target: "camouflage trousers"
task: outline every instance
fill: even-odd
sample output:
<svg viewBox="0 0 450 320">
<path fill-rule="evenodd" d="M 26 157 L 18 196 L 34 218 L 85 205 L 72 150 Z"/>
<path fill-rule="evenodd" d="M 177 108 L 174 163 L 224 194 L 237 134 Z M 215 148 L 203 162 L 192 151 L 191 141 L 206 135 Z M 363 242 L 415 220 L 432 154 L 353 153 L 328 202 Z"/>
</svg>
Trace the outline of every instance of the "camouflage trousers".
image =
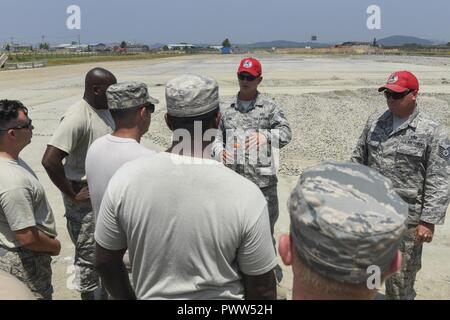
<svg viewBox="0 0 450 320">
<path fill-rule="evenodd" d="M 416 226 L 408 226 L 408 230 L 401 243 L 399 249 L 402 254 L 402 267 L 400 271 L 396 273 L 386 280 L 386 299 L 393 300 L 414 300 L 416 294 L 414 287 L 417 272 L 421 269 L 421 261 L 423 244 L 419 245 L 415 243 L 415 238 Z"/>
<path fill-rule="evenodd" d="M 14 276 L 28 287 L 38 300 L 52 300 L 53 289 L 51 281 L 52 276 L 51 263 L 52 260 L 49 254 L 35 252 L 24 248 L 9 249 L 0 247 L 0 270 L 8 273 Z"/>
<path fill-rule="evenodd" d="M 277 184 L 260 189 L 265 197 L 268 204 L 269 219 L 273 244 L 276 251 L 276 241 L 274 237 L 274 228 L 279 216 L 279 209 L 277 189 Z M 278 264 L 275 268 L 275 273 L 277 281 L 281 282 L 283 275 L 281 267 Z"/>
<path fill-rule="evenodd" d="M 277 186 L 275 183 L 275 185 L 260 189 L 265 197 L 268 204 L 268 208 L 270 225 L 272 237 L 273 237 L 274 233 L 274 228 L 275 224 L 278 219 L 279 213 L 278 197 L 277 190 Z"/>
<path fill-rule="evenodd" d="M 67 196 L 63 195 L 63 199 L 65 208 L 65 216 L 67 220 L 67 226 L 68 232 L 75 247 L 75 255 L 74 262 L 76 273 L 75 282 L 76 280 L 75 286 L 82 295 L 92 293 L 101 286 L 100 285 L 99 277 L 94 268 L 95 256 L 95 242 L 94 238 L 95 224 L 93 210 L 90 201 L 80 204 L 73 203 Z"/>
</svg>

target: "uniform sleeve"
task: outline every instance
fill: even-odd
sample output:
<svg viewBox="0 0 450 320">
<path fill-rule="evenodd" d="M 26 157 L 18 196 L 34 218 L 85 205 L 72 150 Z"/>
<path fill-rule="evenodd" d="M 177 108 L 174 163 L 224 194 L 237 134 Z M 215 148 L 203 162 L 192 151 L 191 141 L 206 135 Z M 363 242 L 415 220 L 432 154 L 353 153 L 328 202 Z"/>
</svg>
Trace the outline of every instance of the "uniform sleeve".
<svg viewBox="0 0 450 320">
<path fill-rule="evenodd" d="M 102 201 L 96 224 L 94 237 L 97 243 L 102 247 L 108 250 L 114 250 L 112 251 L 121 250 L 127 248 L 127 240 L 126 235 L 121 226 L 118 215 L 119 206 L 115 204 L 113 199 L 118 199 L 111 195 L 111 189 L 109 186 Z"/>
<path fill-rule="evenodd" d="M 424 189 L 423 206 L 422 214 L 420 220 L 432 224 L 444 224 L 445 216 L 449 204 L 450 194 L 450 140 L 448 134 L 442 130 L 438 130 L 427 152 L 428 159 L 427 164 Z"/>
<path fill-rule="evenodd" d="M 359 138 L 356 145 L 355 149 L 354 149 L 351 157 L 351 161 L 355 163 L 358 163 L 363 165 L 367 165 L 368 163 L 368 156 L 367 137 L 369 133 L 371 125 L 371 118 L 370 116 L 366 123 L 362 133 Z"/>
<path fill-rule="evenodd" d="M 88 121 L 81 116 L 81 114 L 73 111 L 65 115 L 61 120 L 59 125 L 51 139 L 48 144 L 57 148 L 67 153 L 67 154 L 71 154 L 76 147 L 79 142 L 83 140 L 87 132 Z"/>
<path fill-rule="evenodd" d="M 36 223 L 34 215 L 33 199 L 30 190 L 26 188 L 17 188 L 4 192 L 0 197 L 0 203 L 11 231 L 15 231 L 22 230 L 27 228 L 36 226 Z"/>
<path fill-rule="evenodd" d="M 250 276 L 261 275 L 268 272 L 274 268 L 277 264 L 275 250 L 272 241 L 267 204 L 260 210 L 259 218 L 245 230 L 242 243 L 238 251 L 238 262 L 240 270 L 245 274 Z"/>
<path fill-rule="evenodd" d="M 220 153 L 223 151 L 224 147 L 224 142 L 223 136 L 225 131 L 224 126 L 223 117 L 221 117 L 221 118 L 217 132 L 211 150 L 211 154 L 212 158 L 222 163 L 222 159 L 220 159 Z"/>
<path fill-rule="evenodd" d="M 280 149 L 287 145 L 292 139 L 292 133 L 290 125 L 283 112 L 280 106 L 275 103 L 272 114 L 270 118 L 270 129 L 271 127 L 270 137 L 266 137 L 273 145 L 273 141 L 278 141 L 278 146 Z"/>
</svg>

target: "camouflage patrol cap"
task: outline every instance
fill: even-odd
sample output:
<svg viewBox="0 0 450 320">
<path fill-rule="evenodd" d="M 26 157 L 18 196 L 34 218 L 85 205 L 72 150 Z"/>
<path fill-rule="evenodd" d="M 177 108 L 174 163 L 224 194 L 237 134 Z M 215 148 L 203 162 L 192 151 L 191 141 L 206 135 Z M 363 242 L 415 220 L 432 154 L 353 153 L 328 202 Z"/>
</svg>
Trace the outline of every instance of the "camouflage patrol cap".
<svg viewBox="0 0 450 320">
<path fill-rule="evenodd" d="M 168 114 L 175 117 L 192 117 L 205 114 L 219 108 L 219 92 L 218 83 L 213 79 L 205 76 L 195 75 L 183 75 L 171 80 L 166 85 L 166 102 Z"/>
<path fill-rule="evenodd" d="M 292 193 L 288 204 L 291 218 L 291 234 L 296 250 L 303 262 L 316 272 L 327 278 L 346 283 L 363 284 L 372 273 L 368 273 L 368 266 L 378 266 L 383 274 L 388 271 L 397 251 L 401 239 L 406 229 L 405 223 L 408 212 L 408 207 L 395 192 L 390 181 L 374 170 L 362 165 L 349 163 L 326 162 L 318 166 L 306 169 Z"/>
<path fill-rule="evenodd" d="M 118 110 L 129 109 L 147 104 L 157 104 L 160 102 L 158 100 L 150 96 L 148 92 L 147 85 L 143 83 L 131 82 L 123 82 L 112 85 L 107 89 L 106 93 L 108 104 L 110 110 Z"/>
</svg>

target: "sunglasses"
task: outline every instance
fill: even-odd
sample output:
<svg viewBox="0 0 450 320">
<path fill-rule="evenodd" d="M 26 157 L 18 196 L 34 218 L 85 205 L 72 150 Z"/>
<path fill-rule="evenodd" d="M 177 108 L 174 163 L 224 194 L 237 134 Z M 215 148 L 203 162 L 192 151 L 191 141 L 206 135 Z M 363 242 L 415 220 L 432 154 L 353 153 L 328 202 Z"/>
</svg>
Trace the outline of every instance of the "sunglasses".
<svg viewBox="0 0 450 320">
<path fill-rule="evenodd" d="M 144 106 L 147 110 L 149 113 L 154 113 L 155 109 L 155 105 L 153 104 L 148 104 Z"/>
<path fill-rule="evenodd" d="M 28 129 L 32 128 L 32 120 L 30 119 L 28 123 L 24 125 L 17 125 L 19 126 L 4 129 L 0 129 L 0 131 L 17 130 L 24 129 Z"/>
<path fill-rule="evenodd" d="M 385 90 L 387 91 L 384 91 L 384 94 L 387 100 L 391 99 L 395 100 L 399 100 L 402 99 L 412 92 L 414 91 L 412 90 L 410 90 L 400 93 L 389 91 Z"/>
<path fill-rule="evenodd" d="M 257 77 L 251 75 L 239 74 L 238 77 L 239 80 L 241 80 L 254 81 Z"/>
</svg>

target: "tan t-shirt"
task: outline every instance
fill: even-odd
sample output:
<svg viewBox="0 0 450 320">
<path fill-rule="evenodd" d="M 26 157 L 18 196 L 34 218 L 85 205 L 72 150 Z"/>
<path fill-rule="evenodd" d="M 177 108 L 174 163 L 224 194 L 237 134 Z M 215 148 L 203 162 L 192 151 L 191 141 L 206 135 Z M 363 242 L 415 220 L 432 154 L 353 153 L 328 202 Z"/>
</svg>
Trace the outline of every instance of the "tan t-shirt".
<svg viewBox="0 0 450 320">
<path fill-rule="evenodd" d="M 21 158 L 17 161 L 5 159 L 0 157 L 0 246 L 11 248 L 19 247 L 22 245 L 16 240 L 14 232 L 20 230 L 35 226 L 43 232 L 50 236 L 55 237 L 57 235 L 55 222 L 53 214 L 45 194 L 43 187 L 30 167 Z"/>
<path fill-rule="evenodd" d="M 85 181 L 85 160 L 88 149 L 93 142 L 98 138 L 113 132 L 115 125 L 109 110 L 97 110 L 90 106 L 84 99 L 70 107 L 62 118 L 58 127 L 52 138 L 48 144 L 68 153 L 64 167 L 66 176 L 69 180 L 76 181 Z"/>
<path fill-rule="evenodd" d="M 111 179 L 102 201 L 95 232 L 95 239 L 100 246 L 109 250 L 129 249 L 132 271 L 133 285 L 138 299 L 244 299 L 242 273 L 252 276 L 261 275 L 270 271 L 278 264 L 271 236 L 267 203 L 262 193 L 256 185 L 216 161 L 193 158 L 166 153 L 161 153 L 154 156 L 140 158 L 123 165 Z"/>
</svg>

